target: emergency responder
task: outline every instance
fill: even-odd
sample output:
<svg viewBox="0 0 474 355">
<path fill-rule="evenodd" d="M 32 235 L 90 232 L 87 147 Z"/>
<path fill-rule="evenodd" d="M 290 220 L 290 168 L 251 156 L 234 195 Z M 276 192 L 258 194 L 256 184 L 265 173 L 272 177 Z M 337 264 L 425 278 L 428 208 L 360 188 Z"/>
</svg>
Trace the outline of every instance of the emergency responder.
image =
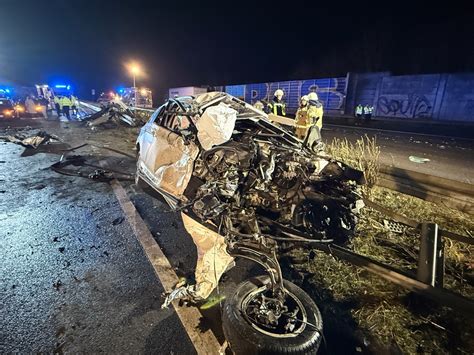
<svg viewBox="0 0 474 355">
<path fill-rule="evenodd" d="M 61 97 L 56 95 L 55 95 L 53 100 L 54 104 L 57 114 L 58 118 L 60 117 L 62 112 L 61 109 Z"/>
<path fill-rule="evenodd" d="M 256 101 L 253 106 L 255 106 L 253 107 L 261 111 L 264 111 L 264 104 L 260 101 Z"/>
<path fill-rule="evenodd" d="M 286 116 L 286 104 L 282 99 L 284 95 L 284 91 L 280 89 L 277 89 L 274 94 L 273 100 L 268 104 L 268 108 L 269 112 L 270 113 L 281 116 Z"/>
<path fill-rule="evenodd" d="M 71 102 L 70 98 L 66 96 L 64 96 L 60 98 L 60 102 L 61 110 L 64 114 L 69 121 L 70 119 L 70 114 Z"/>
<path fill-rule="evenodd" d="M 308 113 L 309 119 L 312 125 L 309 130 L 304 142 L 309 148 L 316 152 L 325 147 L 321 140 L 321 134 L 323 114 L 323 107 L 317 96 L 316 92 L 312 92 L 308 94 L 309 105 L 308 106 Z"/>
<path fill-rule="evenodd" d="M 73 95 L 70 96 L 71 104 L 71 108 L 72 114 L 76 116 L 77 118 L 79 103 L 78 98 Z"/>
<path fill-rule="evenodd" d="M 298 139 L 304 140 L 306 136 L 312 122 L 309 120 L 308 109 L 309 108 L 308 103 L 309 100 L 307 95 L 305 95 L 300 98 L 300 105 L 296 113 L 295 118 L 295 122 L 296 128 L 295 133 Z"/>
<path fill-rule="evenodd" d="M 370 120 L 371 118 L 371 114 L 372 110 L 370 105 L 368 104 L 366 104 L 363 109 L 363 112 L 365 120 Z"/>
<path fill-rule="evenodd" d="M 369 121 L 371 119 L 373 115 L 374 108 L 371 104 L 369 107 L 369 119 L 368 117 Z"/>
<path fill-rule="evenodd" d="M 356 117 L 360 119 L 361 118 L 362 118 L 363 111 L 363 107 L 360 103 L 356 106 L 355 113 Z"/>
<path fill-rule="evenodd" d="M 321 132 L 322 127 L 323 113 L 323 107 L 321 102 L 319 101 L 317 93 L 313 92 L 312 92 L 308 94 L 309 105 L 308 112 L 312 124 L 317 126 Z"/>
</svg>

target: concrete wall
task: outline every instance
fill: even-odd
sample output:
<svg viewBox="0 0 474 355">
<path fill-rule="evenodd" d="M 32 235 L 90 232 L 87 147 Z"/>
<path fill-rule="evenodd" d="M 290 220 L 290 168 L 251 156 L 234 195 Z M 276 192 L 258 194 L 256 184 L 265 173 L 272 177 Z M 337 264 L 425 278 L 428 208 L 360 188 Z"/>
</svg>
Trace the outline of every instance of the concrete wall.
<svg viewBox="0 0 474 355">
<path fill-rule="evenodd" d="M 433 75 L 399 76 L 389 77 L 382 77 L 380 87 L 376 98 L 375 113 L 376 116 L 385 117 L 408 118 L 418 118 L 433 119 L 434 106 L 439 87 L 441 74 Z"/>
<path fill-rule="evenodd" d="M 436 112 L 436 119 L 443 120 L 469 121 L 474 122 L 474 73 L 470 73 L 468 74 L 452 74 L 443 76 L 440 81 L 440 90 L 438 94 L 440 102 L 438 106 L 439 108 Z"/>
<path fill-rule="evenodd" d="M 388 76 L 391 74 L 387 72 L 379 72 L 375 73 L 368 73 L 364 74 L 350 73 L 348 75 L 348 82 L 347 97 L 345 109 L 345 114 L 353 114 L 355 108 L 359 103 L 363 105 L 369 104 L 370 105 L 376 106 L 377 96 L 381 80 L 384 76 Z"/>
<path fill-rule="evenodd" d="M 454 74 L 440 74 L 393 76 L 388 73 L 369 73 L 365 74 L 349 74 L 349 80 L 347 102 L 345 109 L 345 114 L 353 114 L 355 107 L 358 103 L 364 104 L 372 104 L 375 109 L 375 116 L 402 119 L 414 119 L 464 121 L 474 121 L 474 73 Z"/>
</svg>

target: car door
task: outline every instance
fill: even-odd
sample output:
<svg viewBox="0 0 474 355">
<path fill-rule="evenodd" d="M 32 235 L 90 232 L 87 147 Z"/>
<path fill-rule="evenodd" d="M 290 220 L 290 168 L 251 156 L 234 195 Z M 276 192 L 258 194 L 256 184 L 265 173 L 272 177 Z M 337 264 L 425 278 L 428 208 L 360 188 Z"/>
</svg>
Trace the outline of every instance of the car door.
<svg viewBox="0 0 474 355">
<path fill-rule="evenodd" d="M 138 141 L 140 145 L 140 152 L 139 152 L 142 163 L 144 164 L 146 156 L 146 152 L 149 150 L 149 146 L 153 143 L 154 137 L 154 133 L 157 127 L 157 123 L 155 123 L 159 121 L 161 115 L 164 110 L 165 105 L 160 106 L 152 115 L 146 124 L 141 128 L 140 136 Z"/>
<path fill-rule="evenodd" d="M 177 104 L 170 102 L 166 106 L 162 114 L 157 117 L 150 128 L 150 144 L 145 149 L 144 163 L 148 172 L 147 177 L 154 187 L 162 190 L 180 199 L 183 199 L 183 194 L 191 177 L 194 166 L 194 161 L 199 152 L 199 148 L 192 142 L 185 141 L 180 131 L 187 128 L 189 124 L 189 118 L 179 113 L 180 109 Z"/>
</svg>

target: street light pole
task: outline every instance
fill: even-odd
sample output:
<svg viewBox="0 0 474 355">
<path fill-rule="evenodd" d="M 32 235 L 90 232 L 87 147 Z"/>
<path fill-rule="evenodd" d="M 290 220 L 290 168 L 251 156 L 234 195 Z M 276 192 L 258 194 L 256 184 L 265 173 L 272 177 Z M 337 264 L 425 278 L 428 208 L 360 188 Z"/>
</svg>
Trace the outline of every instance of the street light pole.
<svg viewBox="0 0 474 355">
<path fill-rule="evenodd" d="M 134 106 L 137 107 L 137 93 L 136 80 L 136 76 L 138 73 L 139 75 L 141 71 L 139 66 L 135 63 L 131 63 L 129 66 L 129 70 L 133 77 L 133 81 L 134 99 L 135 102 Z"/>
<path fill-rule="evenodd" d="M 137 107 L 137 96 L 136 79 L 136 73 L 134 70 L 133 75 L 133 80 L 134 96 L 134 106 Z"/>
</svg>

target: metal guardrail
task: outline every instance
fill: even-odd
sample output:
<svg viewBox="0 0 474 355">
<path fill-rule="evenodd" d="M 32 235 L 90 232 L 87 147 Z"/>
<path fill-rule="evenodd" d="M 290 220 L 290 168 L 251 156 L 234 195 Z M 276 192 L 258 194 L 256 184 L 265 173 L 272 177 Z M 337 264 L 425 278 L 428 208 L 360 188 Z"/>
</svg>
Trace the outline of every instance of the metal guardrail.
<svg viewBox="0 0 474 355">
<path fill-rule="evenodd" d="M 99 103 L 90 101 L 86 101 L 80 100 L 79 103 L 84 106 L 97 112 L 101 110 L 103 108 Z M 127 108 L 132 111 L 147 112 L 145 113 L 151 114 L 156 111 L 156 108 L 149 109 L 134 107 L 131 106 Z"/>
<path fill-rule="evenodd" d="M 421 227 L 421 223 L 407 217 L 377 204 L 376 203 L 366 199 L 364 199 L 365 205 L 369 207 L 377 210 L 397 222 L 413 228 L 420 229 Z M 469 244 L 474 246 L 474 238 L 467 237 L 456 233 L 445 230 L 440 229 L 439 232 L 442 236 L 450 239 Z"/>
<path fill-rule="evenodd" d="M 102 109 L 99 104 L 95 104 L 90 102 L 82 101 L 83 100 L 79 101 L 80 106 L 86 107 L 87 108 L 95 112 L 99 112 Z"/>
<path fill-rule="evenodd" d="M 364 199 L 366 206 L 379 211 L 395 221 L 420 230 L 420 249 L 418 257 L 418 265 L 416 275 L 411 275 L 395 268 L 363 255 L 333 244 L 314 244 L 314 247 L 351 264 L 362 268 L 400 286 L 429 298 L 441 304 L 474 316 L 474 300 L 465 297 L 460 294 L 444 289 L 444 237 L 469 244 L 474 246 L 474 239 L 451 232 L 440 229 L 436 223 L 420 223 L 381 206 L 369 200 Z"/>
<path fill-rule="evenodd" d="M 385 166 L 381 166 L 380 171 L 380 177 L 377 185 L 406 194 L 428 201 L 447 206 L 469 214 L 474 216 L 474 185 L 417 172 L 394 167 Z"/>
<path fill-rule="evenodd" d="M 313 246 L 316 248 L 349 263 L 362 268 L 400 286 L 429 298 L 438 303 L 474 316 L 474 301 L 458 294 L 441 287 L 435 287 L 421 281 L 414 277 L 368 257 L 361 255 L 336 245 L 329 245 L 319 244 Z"/>
</svg>

